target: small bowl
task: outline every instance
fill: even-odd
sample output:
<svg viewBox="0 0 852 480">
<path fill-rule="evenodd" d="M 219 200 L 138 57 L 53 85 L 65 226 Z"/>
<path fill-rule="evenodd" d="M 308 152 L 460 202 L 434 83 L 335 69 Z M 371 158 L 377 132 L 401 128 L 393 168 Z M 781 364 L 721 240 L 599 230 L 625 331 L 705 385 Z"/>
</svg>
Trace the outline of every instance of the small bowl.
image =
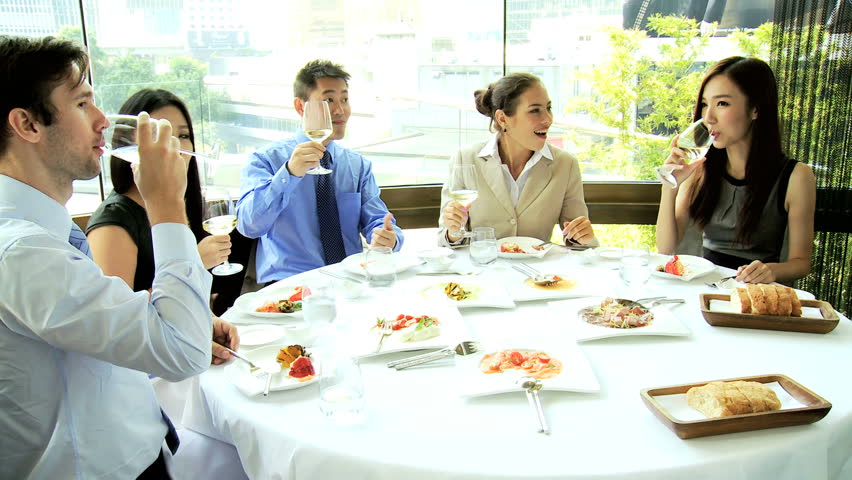
<svg viewBox="0 0 852 480">
<path fill-rule="evenodd" d="M 418 253 L 419 258 L 425 261 L 430 268 L 436 271 L 441 271 L 448 270 L 453 261 L 452 257 L 453 253 L 451 249 L 444 247 L 438 247 L 431 249 L 422 251 Z"/>
<path fill-rule="evenodd" d="M 341 280 L 338 284 L 338 291 L 343 298 L 348 299 L 353 299 L 360 298 L 365 292 L 366 287 L 365 283 L 348 280 Z"/>
<path fill-rule="evenodd" d="M 284 339 L 289 345 L 296 344 L 306 347 L 311 347 L 319 335 L 320 329 L 309 327 L 305 322 L 295 324 L 287 329 Z"/>
</svg>

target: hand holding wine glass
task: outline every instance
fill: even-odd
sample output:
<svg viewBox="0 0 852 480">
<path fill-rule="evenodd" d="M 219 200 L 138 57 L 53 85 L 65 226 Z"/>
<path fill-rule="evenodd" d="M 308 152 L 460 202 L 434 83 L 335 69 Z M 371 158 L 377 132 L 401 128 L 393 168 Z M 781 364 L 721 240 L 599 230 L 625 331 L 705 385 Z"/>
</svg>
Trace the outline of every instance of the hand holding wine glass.
<svg viewBox="0 0 852 480">
<path fill-rule="evenodd" d="M 237 221 L 235 203 L 226 189 L 217 189 L 207 188 L 205 194 L 206 208 L 204 214 L 205 219 L 202 224 L 203 229 L 213 235 L 228 235 L 235 228 Z M 243 265 L 235 263 L 229 263 L 226 257 L 223 264 L 213 268 L 212 272 L 214 275 L 223 276 L 234 274 L 243 270 Z"/>
<path fill-rule="evenodd" d="M 109 127 L 103 131 L 105 144 L 102 148 L 102 155 L 109 156 L 114 156 L 130 163 L 135 164 L 139 162 L 138 129 L 138 119 L 137 115 L 115 114 L 106 115 L 110 123 Z M 216 160 L 218 156 L 218 148 L 210 152 L 198 152 L 189 150 L 179 149 L 180 154 L 188 155 Z M 152 129 L 153 140 L 156 141 L 158 134 L 158 129 L 155 125 Z"/>
<path fill-rule="evenodd" d="M 445 207 L 443 213 L 450 237 L 456 239 L 468 236 L 465 226 L 468 220 L 468 211 L 471 205 L 478 195 L 478 189 L 474 166 L 470 164 L 455 163 L 450 167 L 450 175 L 447 181 L 447 188 L 450 197 L 453 201 Z"/>
<path fill-rule="evenodd" d="M 333 133 L 331 114 L 327 102 L 323 101 L 309 100 L 304 103 L 304 109 L 302 117 L 302 127 L 305 134 L 311 141 L 321 144 Z M 321 175 L 328 174 L 333 171 L 320 165 L 307 171 L 308 174 Z"/>
<path fill-rule="evenodd" d="M 687 160 L 697 160 L 704 157 L 712 144 L 713 139 L 706 124 L 703 119 L 699 119 L 677 136 L 673 146 L 683 151 Z M 674 173 L 678 169 L 678 163 L 670 163 L 671 157 L 667 163 L 656 169 L 658 177 L 662 183 L 672 188 L 676 188 L 682 180 L 689 176 L 694 167 L 679 181 L 677 177 Z M 680 165 L 687 165 L 686 160 L 680 159 Z"/>
</svg>

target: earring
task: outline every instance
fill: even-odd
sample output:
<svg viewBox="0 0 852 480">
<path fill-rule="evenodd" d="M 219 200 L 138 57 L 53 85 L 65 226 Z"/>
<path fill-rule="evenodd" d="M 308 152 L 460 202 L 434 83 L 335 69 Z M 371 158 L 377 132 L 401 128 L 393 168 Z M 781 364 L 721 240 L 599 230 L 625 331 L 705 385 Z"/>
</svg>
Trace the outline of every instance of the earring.
<svg viewBox="0 0 852 480">
<path fill-rule="evenodd" d="M 502 133 L 506 133 L 507 131 L 508 130 L 504 127 L 502 131 L 504 132 Z"/>
</svg>

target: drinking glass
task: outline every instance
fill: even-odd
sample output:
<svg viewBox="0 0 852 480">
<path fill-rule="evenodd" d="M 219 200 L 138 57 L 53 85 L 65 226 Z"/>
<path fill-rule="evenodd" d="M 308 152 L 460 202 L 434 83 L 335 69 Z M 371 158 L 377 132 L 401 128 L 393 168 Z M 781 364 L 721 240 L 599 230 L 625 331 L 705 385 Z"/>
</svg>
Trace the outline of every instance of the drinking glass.
<svg viewBox="0 0 852 480">
<path fill-rule="evenodd" d="M 473 165 L 469 164 L 455 163 L 451 165 L 449 177 L 447 181 L 447 188 L 449 192 L 449 197 L 464 208 L 468 209 L 478 196 L 478 189 L 476 175 Z M 449 232 L 454 236 L 469 237 L 463 223 L 458 230 L 454 232 Z"/>
<path fill-rule="evenodd" d="M 348 425 L 362 423 L 365 418 L 364 406 L 365 402 L 363 380 L 357 359 L 348 356 L 331 354 L 329 358 L 320 360 L 319 399 L 319 408 L 326 417 L 339 424 Z"/>
<path fill-rule="evenodd" d="M 383 246 L 375 246 L 370 248 L 366 251 L 364 268 L 370 287 L 390 287 L 396 282 L 396 273 L 395 258 L 393 250 L 389 247 Z"/>
<path fill-rule="evenodd" d="M 497 243 L 495 233 L 495 229 L 491 227 L 475 227 L 472 233 L 472 240 L 469 252 L 474 264 L 482 266 L 491 264 L 495 262 L 498 256 Z"/>
<path fill-rule="evenodd" d="M 137 115 L 114 114 L 107 114 L 110 125 L 104 132 L 105 145 L 102 149 L 102 156 L 114 156 L 130 163 L 139 163 L 137 132 L 137 125 L 138 119 Z M 218 148 L 214 148 L 211 152 L 201 152 L 179 149 L 178 151 L 183 154 L 217 160 L 219 155 Z M 153 136 L 155 141 L 158 133 L 157 120 L 151 119 Z"/>
<path fill-rule="evenodd" d="M 204 219 L 202 226 L 205 231 L 214 235 L 228 235 L 235 227 L 237 223 L 237 219 L 235 207 L 235 202 L 226 189 L 207 188 L 205 191 L 205 204 Z M 212 269 L 213 274 L 219 276 L 225 276 L 237 273 L 243 270 L 243 266 L 238 263 L 229 263 L 227 259 L 222 264 L 217 266 Z"/>
<path fill-rule="evenodd" d="M 309 327 L 318 331 L 322 334 L 334 321 L 337 315 L 336 304 L 336 298 L 334 290 L 330 282 L 319 278 L 306 279 L 303 285 L 302 308 L 305 321 Z"/>
<path fill-rule="evenodd" d="M 699 119 L 682 132 L 679 136 L 676 146 L 686 152 L 688 160 L 695 160 L 705 156 L 713 140 L 708 128 L 703 119 Z M 673 176 L 674 165 L 663 165 L 656 168 L 656 172 L 661 182 L 672 188 L 678 187 L 677 179 Z"/>
<path fill-rule="evenodd" d="M 302 118 L 302 127 L 305 134 L 310 140 L 321 144 L 331 135 L 333 131 L 331 115 L 327 102 L 314 100 L 304 102 L 304 110 Z M 321 175 L 332 173 L 332 170 L 320 165 L 307 171 L 308 174 Z"/>
<path fill-rule="evenodd" d="M 639 293 L 639 291 L 648 281 L 651 275 L 651 271 L 649 266 L 650 260 L 649 250 L 647 246 L 640 246 L 632 248 L 623 248 L 620 263 L 620 276 L 625 285 L 635 291 L 634 293 Z"/>
</svg>

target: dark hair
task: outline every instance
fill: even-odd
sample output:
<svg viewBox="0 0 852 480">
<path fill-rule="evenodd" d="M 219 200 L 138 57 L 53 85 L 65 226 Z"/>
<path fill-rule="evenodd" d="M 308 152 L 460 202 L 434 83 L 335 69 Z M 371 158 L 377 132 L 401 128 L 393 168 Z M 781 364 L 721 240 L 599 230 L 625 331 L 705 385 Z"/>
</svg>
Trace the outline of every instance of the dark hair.
<svg viewBox="0 0 852 480">
<path fill-rule="evenodd" d="M 304 100 L 308 100 L 311 93 L 316 87 L 317 79 L 325 77 L 343 79 L 348 84 L 350 76 L 341 65 L 333 63 L 328 60 L 318 60 L 309 61 L 297 74 L 294 84 L 294 96 Z"/>
<path fill-rule="evenodd" d="M 81 84 L 88 75 L 88 58 L 86 52 L 78 45 L 70 41 L 47 37 L 37 39 L 22 37 L 0 37 L 0 83 L 3 87 L 0 96 L 0 113 L 3 123 L 0 133 L 0 154 L 5 153 L 12 133 L 7 120 L 10 112 L 17 107 L 30 111 L 41 124 L 49 126 L 54 122 L 55 109 L 49 98 L 52 91 L 71 76 L 73 64 L 78 67 L 80 76 L 78 80 Z"/>
<path fill-rule="evenodd" d="M 707 83 L 716 76 L 725 75 L 744 93 L 748 102 L 748 109 L 756 109 L 757 117 L 752 123 L 751 143 L 745 168 L 746 199 L 738 218 L 736 236 L 736 241 L 742 244 L 746 243 L 757 228 L 769 195 L 786 161 L 781 145 L 781 137 L 778 113 L 778 90 L 776 80 L 770 67 L 763 60 L 735 56 L 724 59 L 715 64 L 705 76 L 698 93 L 693 119 L 698 120 L 702 115 L 702 99 Z M 692 199 L 689 209 L 690 216 L 703 228 L 710 220 L 719 200 L 722 179 L 727 166 L 727 153 L 725 149 L 717 149 L 711 146 L 707 153 L 702 176 L 692 187 L 691 193 Z"/>
<path fill-rule="evenodd" d="M 527 73 L 514 73 L 501 78 L 488 86 L 487 90 L 478 90 L 474 92 L 476 110 L 482 114 L 491 118 L 489 125 L 490 130 L 494 120 L 494 115 L 497 110 L 503 110 L 506 115 L 510 116 L 514 115 L 521 95 L 532 86 L 537 84 L 541 84 L 541 80 L 534 75 Z"/>
<path fill-rule="evenodd" d="M 174 106 L 183 114 L 188 124 L 190 140 L 195 149 L 195 139 L 193 126 L 190 114 L 184 102 L 178 97 L 169 91 L 161 89 L 143 89 L 130 96 L 119 109 L 120 114 L 136 115 L 143 111 L 152 112 L 165 107 Z M 196 158 L 192 157 L 189 163 L 187 174 L 187 184 L 185 196 L 186 211 L 190 228 L 198 241 L 207 235 L 202 228 L 203 214 L 203 200 L 199 175 Z M 118 193 L 123 194 L 135 185 L 131 168 L 129 163 L 112 155 L 110 161 L 112 188 Z"/>
</svg>

